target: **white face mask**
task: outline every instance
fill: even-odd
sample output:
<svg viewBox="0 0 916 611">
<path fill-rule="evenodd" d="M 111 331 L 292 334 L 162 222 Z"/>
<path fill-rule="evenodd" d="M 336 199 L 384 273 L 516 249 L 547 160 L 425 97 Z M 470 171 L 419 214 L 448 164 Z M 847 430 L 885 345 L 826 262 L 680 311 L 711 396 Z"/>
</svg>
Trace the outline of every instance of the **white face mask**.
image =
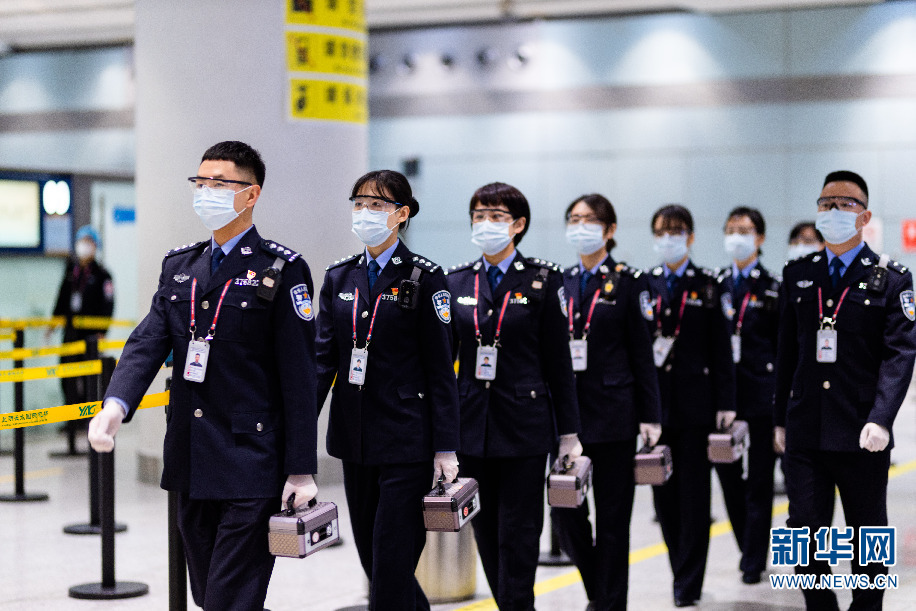
<svg viewBox="0 0 916 611">
<path fill-rule="evenodd" d="M 81 260 L 90 260 L 94 258 L 96 249 L 94 244 L 89 240 L 82 239 L 77 241 L 74 248 L 77 258 Z"/>
<path fill-rule="evenodd" d="M 494 255 L 505 249 L 514 238 L 509 233 L 510 222 L 495 222 L 486 220 L 472 225 L 472 242 L 486 255 Z"/>
<path fill-rule="evenodd" d="M 360 210 L 352 212 L 352 230 L 357 236 L 363 244 L 369 247 L 375 247 L 380 245 L 386 241 L 392 233 L 393 229 L 388 227 L 388 217 L 394 212 L 374 211 L 370 211 L 367 207 Z"/>
<path fill-rule="evenodd" d="M 790 245 L 787 252 L 787 260 L 793 260 L 811 254 L 820 250 L 819 245 L 813 244 L 798 243 L 794 245 Z"/>
<path fill-rule="evenodd" d="M 606 246 L 606 241 L 604 238 L 604 225 L 593 223 L 576 223 L 567 226 L 566 231 L 566 238 L 569 244 L 575 248 L 580 255 L 588 255 L 596 252 Z"/>
<path fill-rule="evenodd" d="M 724 239 L 724 247 L 726 252 L 731 259 L 738 261 L 743 261 L 752 257 L 756 252 L 757 248 L 755 242 L 756 238 L 756 234 L 750 234 L 746 235 L 740 234 L 727 234 Z"/>
<path fill-rule="evenodd" d="M 855 237 L 858 232 L 856 225 L 857 218 L 861 213 L 842 211 L 835 208 L 827 211 L 817 213 L 815 225 L 817 230 L 821 233 L 827 243 L 832 244 L 841 244 Z"/>
<path fill-rule="evenodd" d="M 194 209 L 207 229 L 213 232 L 224 227 L 240 216 L 241 212 L 237 212 L 234 207 L 234 200 L 236 192 L 230 189 L 216 189 L 205 186 L 201 186 L 194 190 L 193 201 Z"/>
<path fill-rule="evenodd" d="M 665 234 L 661 237 L 655 237 L 653 247 L 654 251 L 659 255 L 665 263 L 671 264 L 679 262 L 686 257 L 688 252 L 687 241 L 687 234 L 679 234 L 675 235 Z"/>
</svg>

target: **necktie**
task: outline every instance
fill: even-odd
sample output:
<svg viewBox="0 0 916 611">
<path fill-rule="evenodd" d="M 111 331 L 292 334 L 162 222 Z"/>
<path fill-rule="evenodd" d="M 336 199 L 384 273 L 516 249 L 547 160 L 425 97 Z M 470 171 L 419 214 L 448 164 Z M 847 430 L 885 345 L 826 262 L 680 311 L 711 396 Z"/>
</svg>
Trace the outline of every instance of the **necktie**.
<svg viewBox="0 0 916 611">
<path fill-rule="evenodd" d="M 379 263 L 375 260 L 371 260 L 368 264 L 368 283 L 371 291 L 379 275 L 380 267 Z"/>
<path fill-rule="evenodd" d="M 734 298 L 737 300 L 742 294 L 743 282 L 744 278 L 743 274 L 739 272 L 734 280 Z"/>
<path fill-rule="evenodd" d="M 222 248 L 218 247 L 213 250 L 211 258 L 211 275 L 214 274 L 223 258 L 225 257 L 225 253 L 223 252 Z"/>
<path fill-rule="evenodd" d="M 487 271 L 488 280 L 491 289 L 491 293 L 495 294 L 495 290 L 501 279 L 503 274 L 497 265 L 492 265 Z"/>
<path fill-rule="evenodd" d="M 678 279 L 679 280 L 677 275 L 673 273 L 669 273 L 668 277 L 666 278 L 666 282 L 669 298 L 673 298 L 677 290 Z"/>
<path fill-rule="evenodd" d="M 830 277 L 833 288 L 836 288 L 838 285 L 842 276 L 840 270 L 843 264 L 839 257 L 834 257 L 830 265 Z"/>
<path fill-rule="evenodd" d="M 593 276 L 591 272 L 585 270 L 580 277 L 580 302 L 585 299 L 585 294 L 587 285 L 589 281 Z"/>
</svg>

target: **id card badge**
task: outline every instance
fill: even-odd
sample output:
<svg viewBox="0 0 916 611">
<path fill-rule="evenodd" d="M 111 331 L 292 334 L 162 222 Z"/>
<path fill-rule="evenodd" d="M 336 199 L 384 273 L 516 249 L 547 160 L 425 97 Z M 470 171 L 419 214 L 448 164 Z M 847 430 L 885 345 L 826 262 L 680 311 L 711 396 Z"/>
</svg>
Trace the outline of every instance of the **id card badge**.
<svg viewBox="0 0 916 611">
<path fill-rule="evenodd" d="M 71 312 L 80 312 L 82 307 L 82 294 L 78 292 L 72 292 L 70 300 L 70 306 Z"/>
<path fill-rule="evenodd" d="M 367 349 L 360 349 L 354 347 L 351 352 L 351 356 L 349 368 L 348 381 L 349 383 L 360 386 L 364 385 L 368 358 L 368 353 Z"/>
<path fill-rule="evenodd" d="M 674 337 L 659 336 L 654 340 L 653 347 L 653 353 L 655 365 L 658 369 L 663 366 L 674 344 Z"/>
<path fill-rule="evenodd" d="M 208 342 L 202 339 L 189 341 L 186 363 L 184 369 L 184 379 L 193 382 L 199 383 L 204 381 L 205 377 L 210 346 Z"/>
<path fill-rule="evenodd" d="M 828 363 L 834 363 L 837 359 L 837 333 L 835 329 L 819 329 L 816 335 L 816 356 L 817 362 Z"/>
<path fill-rule="evenodd" d="M 740 363 L 741 359 L 741 336 L 734 333 L 731 337 L 731 342 L 733 361 L 736 364 Z"/>
<path fill-rule="evenodd" d="M 587 368 L 587 340 L 583 339 L 571 339 L 569 343 L 572 362 L 573 371 L 585 371 Z"/>
<path fill-rule="evenodd" d="M 495 376 L 497 360 L 497 348 L 494 346 L 478 346 L 475 371 L 475 378 L 482 380 L 495 380 Z"/>
</svg>

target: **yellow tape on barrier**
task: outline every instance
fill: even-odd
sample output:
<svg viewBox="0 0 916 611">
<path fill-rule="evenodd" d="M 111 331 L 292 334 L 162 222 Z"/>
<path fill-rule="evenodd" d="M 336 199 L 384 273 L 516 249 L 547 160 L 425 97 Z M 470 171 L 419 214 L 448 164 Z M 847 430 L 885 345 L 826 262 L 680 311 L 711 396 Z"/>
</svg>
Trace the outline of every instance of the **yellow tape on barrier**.
<svg viewBox="0 0 916 611">
<path fill-rule="evenodd" d="M 94 316 L 73 316 L 73 327 L 77 329 L 105 329 L 109 327 L 131 327 L 135 326 L 135 321 L 114 319 L 108 317 Z"/>
<path fill-rule="evenodd" d="M 20 428 L 80 419 L 89 418 L 95 415 L 101 407 L 102 401 L 68 405 L 18 412 L 0 414 L 0 430 Z M 169 391 L 144 396 L 137 409 L 166 406 L 169 402 Z"/>
<path fill-rule="evenodd" d="M 100 351 L 113 350 L 118 350 L 123 348 L 126 344 L 126 340 L 98 340 L 98 348 Z"/>
<path fill-rule="evenodd" d="M 72 321 L 73 327 L 79 329 L 94 329 L 101 330 L 110 327 L 134 327 L 135 321 L 115 319 L 109 317 L 93 316 L 73 316 Z M 28 328 L 52 326 L 60 326 L 66 324 L 66 318 L 61 316 L 46 318 L 38 318 L 6 319 L 0 318 L 0 329 L 22 330 Z"/>
<path fill-rule="evenodd" d="M 101 360 L 93 360 L 71 363 L 67 363 L 54 366 L 21 368 L 6 370 L 0 370 L 0 383 L 9 382 L 19 382 L 38 379 L 51 378 L 65 378 L 99 374 L 102 369 Z"/>
<path fill-rule="evenodd" d="M 18 348 L 0 352 L 0 359 L 21 360 L 38 357 L 47 356 L 68 356 L 86 353 L 86 342 L 81 340 L 79 341 L 66 343 L 58 346 L 52 346 L 33 348 Z"/>
<path fill-rule="evenodd" d="M 14 333 L 0 333 L 0 341 L 12 341 L 16 339 L 16 334 Z"/>
</svg>

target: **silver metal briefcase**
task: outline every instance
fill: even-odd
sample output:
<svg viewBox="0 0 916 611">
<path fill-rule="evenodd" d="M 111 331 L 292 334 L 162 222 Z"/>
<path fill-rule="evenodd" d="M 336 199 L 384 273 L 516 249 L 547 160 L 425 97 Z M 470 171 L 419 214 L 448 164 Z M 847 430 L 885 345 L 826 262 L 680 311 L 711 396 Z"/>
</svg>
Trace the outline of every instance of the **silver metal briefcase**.
<svg viewBox="0 0 916 611">
<path fill-rule="evenodd" d="M 272 555 L 286 557 L 303 558 L 333 544 L 339 539 L 337 506 L 331 502 L 317 502 L 313 498 L 308 504 L 297 509 L 293 508 L 294 494 L 287 501 L 287 509 L 269 518 L 269 550 Z"/>
<path fill-rule="evenodd" d="M 708 459 L 714 463 L 732 463 L 741 459 L 749 446 L 749 430 L 747 421 L 734 420 L 729 427 L 709 434 L 708 439 Z"/>
<path fill-rule="evenodd" d="M 477 481 L 472 478 L 456 478 L 453 482 L 447 483 L 440 478 L 438 485 L 422 498 L 424 523 L 426 530 L 431 531 L 457 532 L 478 513 L 480 508 L 479 489 Z"/>
<path fill-rule="evenodd" d="M 565 507 L 574 508 L 580 506 L 584 501 L 591 483 L 592 473 L 592 463 L 588 457 L 581 456 L 572 462 L 566 462 L 569 457 L 565 456 L 555 462 L 547 479 L 547 490 L 548 504 L 553 507 Z"/>
<path fill-rule="evenodd" d="M 654 446 L 643 446 L 634 457 L 634 478 L 636 484 L 664 485 L 671 476 L 673 471 L 672 453 L 667 445 L 656 445 Z"/>
</svg>

